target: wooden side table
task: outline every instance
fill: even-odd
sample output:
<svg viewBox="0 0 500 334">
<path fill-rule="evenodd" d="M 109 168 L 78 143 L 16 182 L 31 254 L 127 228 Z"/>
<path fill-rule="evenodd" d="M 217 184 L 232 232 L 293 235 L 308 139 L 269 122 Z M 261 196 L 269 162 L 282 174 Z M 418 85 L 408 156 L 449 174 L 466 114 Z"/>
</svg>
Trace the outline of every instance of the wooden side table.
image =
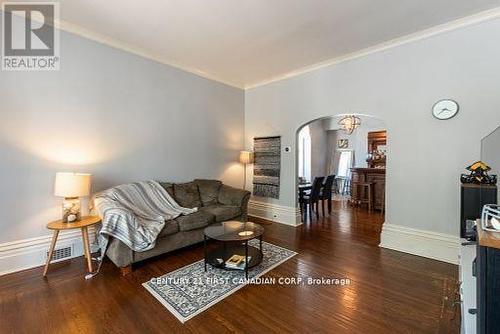
<svg viewBox="0 0 500 334">
<path fill-rule="evenodd" d="M 66 223 L 61 220 L 54 221 L 47 224 L 47 228 L 53 231 L 53 235 L 49 251 L 49 255 L 44 269 L 43 276 L 46 276 L 50 262 L 52 259 L 53 252 L 56 244 L 59 233 L 62 230 L 81 229 L 82 236 L 85 256 L 89 273 L 93 272 L 92 271 L 92 262 L 89 241 L 88 231 L 88 227 L 97 224 L 101 222 L 101 218 L 98 216 L 86 216 L 81 218 L 81 220 L 76 222 Z"/>
</svg>

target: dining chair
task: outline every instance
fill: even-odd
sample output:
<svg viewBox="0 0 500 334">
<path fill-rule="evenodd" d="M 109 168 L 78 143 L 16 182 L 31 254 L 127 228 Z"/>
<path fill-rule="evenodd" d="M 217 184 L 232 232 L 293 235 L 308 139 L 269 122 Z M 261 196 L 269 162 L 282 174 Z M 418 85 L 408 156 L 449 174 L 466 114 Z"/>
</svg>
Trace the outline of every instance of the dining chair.
<svg viewBox="0 0 500 334">
<path fill-rule="evenodd" d="M 319 197 L 320 201 L 321 199 L 322 213 L 325 217 L 325 213 L 324 202 L 327 201 L 328 214 L 330 214 L 332 210 L 332 200 L 333 186 L 335 179 L 335 175 L 328 175 L 326 179 L 324 185 L 323 184 Z"/>
<path fill-rule="evenodd" d="M 324 179 L 324 177 L 315 177 L 313 181 L 310 193 L 299 198 L 300 205 L 301 211 L 307 214 L 309 210 L 309 217 L 312 219 L 313 206 L 316 205 L 316 218 L 319 219 L 319 210 L 318 206 L 319 198 Z M 307 205 L 310 206 L 307 211 Z"/>
</svg>

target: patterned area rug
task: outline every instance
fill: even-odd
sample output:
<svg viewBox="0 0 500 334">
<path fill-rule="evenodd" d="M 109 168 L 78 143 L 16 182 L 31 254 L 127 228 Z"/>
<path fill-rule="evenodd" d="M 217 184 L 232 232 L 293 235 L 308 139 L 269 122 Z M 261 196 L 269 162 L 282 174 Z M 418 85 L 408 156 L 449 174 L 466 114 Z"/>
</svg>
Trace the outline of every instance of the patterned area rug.
<svg viewBox="0 0 500 334">
<path fill-rule="evenodd" d="M 207 272 L 204 271 L 204 259 L 144 283 L 142 285 L 175 316 L 183 323 L 213 305 L 222 300 L 247 284 L 296 255 L 295 252 L 263 241 L 263 259 L 261 263 L 249 270 L 249 280 L 245 280 L 245 271 L 220 269 L 207 265 Z M 258 240 L 252 240 L 248 243 L 258 248 Z"/>
</svg>

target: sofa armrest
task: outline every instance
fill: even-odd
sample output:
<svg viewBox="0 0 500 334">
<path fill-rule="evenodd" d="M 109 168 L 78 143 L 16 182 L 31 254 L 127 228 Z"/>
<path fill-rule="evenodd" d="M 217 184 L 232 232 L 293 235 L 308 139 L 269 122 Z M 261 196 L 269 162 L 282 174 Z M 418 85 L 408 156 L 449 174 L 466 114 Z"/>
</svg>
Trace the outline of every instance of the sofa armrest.
<svg viewBox="0 0 500 334">
<path fill-rule="evenodd" d="M 241 207 L 243 215 L 247 213 L 248 206 L 248 202 L 250 198 L 251 193 L 249 191 L 232 187 L 226 185 L 222 185 L 219 192 L 218 197 L 218 202 L 224 205 L 228 205 L 237 206 Z"/>
<path fill-rule="evenodd" d="M 105 256 L 107 256 L 116 266 L 121 267 L 126 267 L 130 265 L 134 262 L 134 254 L 133 250 L 118 239 L 110 236 L 108 242 Z M 92 212 L 100 216 L 101 220 L 104 220 L 102 210 L 102 206 L 105 200 L 101 198 L 93 198 L 92 201 Z M 128 215 L 133 216 L 132 212 L 124 208 L 117 206 L 113 208 L 113 213 L 107 213 L 113 215 L 119 212 Z"/>
</svg>

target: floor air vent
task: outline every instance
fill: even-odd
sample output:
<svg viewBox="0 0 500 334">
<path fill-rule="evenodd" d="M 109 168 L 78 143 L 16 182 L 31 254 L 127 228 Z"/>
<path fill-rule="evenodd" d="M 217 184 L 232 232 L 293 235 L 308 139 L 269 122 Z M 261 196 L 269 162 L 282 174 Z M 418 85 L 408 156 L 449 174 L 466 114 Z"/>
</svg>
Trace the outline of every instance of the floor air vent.
<svg viewBox="0 0 500 334">
<path fill-rule="evenodd" d="M 72 254 L 72 246 L 70 246 L 66 247 L 53 250 L 53 254 L 52 261 L 56 261 L 65 259 L 70 258 L 71 258 Z M 49 254 L 49 252 L 48 251 L 47 254 L 47 258 Z"/>
</svg>

